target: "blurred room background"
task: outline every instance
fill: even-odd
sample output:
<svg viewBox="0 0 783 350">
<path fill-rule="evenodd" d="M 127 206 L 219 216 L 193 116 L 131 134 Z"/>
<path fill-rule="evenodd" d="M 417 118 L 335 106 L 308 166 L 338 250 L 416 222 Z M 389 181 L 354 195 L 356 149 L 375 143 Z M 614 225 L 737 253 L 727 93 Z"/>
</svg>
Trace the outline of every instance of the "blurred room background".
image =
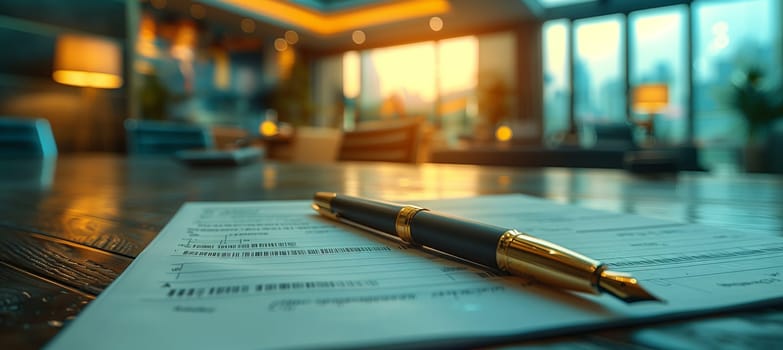
<svg viewBox="0 0 783 350">
<path fill-rule="evenodd" d="M 412 155 L 388 160 L 418 162 L 426 161 L 505 165 L 628 167 L 628 161 L 649 156 L 664 163 L 671 157 L 679 170 L 783 172 L 780 87 L 783 58 L 783 6 L 777 0 L 490 0 L 397 0 L 201 0 L 7 0 L 0 3 L 0 116 L 46 119 L 50 123 L 60 155 L 77 152 L 129 152 L 126 120 L 159 121 L 207 127 L 219 148 L 241 139 L 264 144 L 268 156 L 295 160 L 297 142 L 305 143 L 313 129 L 338 130 L 345 148 L 352 144 L 353 133 L 409 123 L 417 125 Z M 328 158 L 383 160 L 382 150 L 359 155 L 345 149 Z"/>
</svg>

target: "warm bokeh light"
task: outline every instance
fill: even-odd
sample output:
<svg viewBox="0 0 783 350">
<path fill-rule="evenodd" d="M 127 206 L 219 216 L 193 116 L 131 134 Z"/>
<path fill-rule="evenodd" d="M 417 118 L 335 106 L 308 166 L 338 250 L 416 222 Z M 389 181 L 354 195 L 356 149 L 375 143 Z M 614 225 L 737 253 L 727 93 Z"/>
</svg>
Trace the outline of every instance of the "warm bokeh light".
<svg viewBox="0 0 783 350">
<path fill-rule="evenodd" d="M 429 19 L 429 25 L 432 30 L 437 32 L 443 29 L 444 24 L 443 20 L 439 17 L 436 16 Z"/>
<path fill-rule="evenodd" d="M 277 38 L 274 42 L 274 48 L 279 52 L 285 51 L 288 47 L 288 44 L 286 40 L 281 38 Z"/>
<path fill-rule="evenodd" d="M 668 104 L 669 97 L 668 90 L 668 86 L 665 84 L 644 84 L 636 87 L 633 91 L 632 103 L 634 110 L 644 112 L 655 113 L 665 108 Z"/>
<path fill-rule="evenodd" d="M 224 91 L 229 89 L 231 77 L 231 68 L 229 53 L 224 49 L 218 49 L 216 48 L 212 50 L 214 61 L 214 83 L 216 88 Z"/>
<path fill-rule="evenodd" d="M 278 52 L 277 59 L 278 69 L 280 77 L 284 79 L 289 79 L 290 75 L 296 60 L 296 55 L 294 50 L 289 50 L 288 49 Z"/>
<path fill-rule="evenodd" d="M 360 30 L 357 30 L 352 33 L 352 39 L 355 44 L 359 45 L 364 43 L 366 39 L 366 36 L 364 32 Z"/>
<path fill-rule="evenodd" d="M 279 131 L 276 123 L 270 120 L 265 120 L 260 124 L 259 131 L 261 135 L 266 136 L 268 137 L 277 135 Z"/>
<path fill-rule="evenodd" d="M 112 41 L 98 37 L 72 34 L 66 34 L 58 37 L 55 51 L 53 79 L 59 83 L 84 87 L 107 88 L 119 88 L 123 85 L 122 70 L 122 59 L 120 47 Z"/>
<path fill-rule="evenodd" d="M 53 72 L 53 79 L 59 83 L 69 85 L 85 87 L 106 88 L 118 88 L 122 86 L 122 78 L 116 75 L 110 74 L 79 71 L 60 70 Z"/>
<path fill-rule="evenodd" d="M 513 133 L 511 128 L 509 126 L 503 125 L 496 129 L 495 136 L 498 141 L 505 142 L 509 141 L 513 137 Z"/>
<path fill-rule="evenodd" d="M 158 50 L 155 43 L 156 37 L 156 23 L 153 17 L 149 14 L 145 14 L 140 18 L 139 30 L 136 47 L 138 54 L 148 58 L 156 58 L 158 55 Z"/>
<path fill-rule="evenodd" d="M 254 20 L 247 18 L 245 18 L 241 20 L 240 26 L 243 32 L 247 33 L 251 33 L 255 32 L 256 26 L 256 24 Z"/>
<path fill-rule="evenodd" d="M 287 43 L 292 45 L 298 43 L 299 39 L 298 33 L 292 30 L 289 30 L 285 32 L 284 37 L 287 42 Z"/>
<path fill-rule="evenodd" d="M 331 13 L 323 13 L 298 6 L 287 1 L 277 0 L 221 0 L 225 4 L 294 26 L 308 30 L 321 35 L 329 35 L 347 31 L 356 28 L 368 27 L 422 17 L 446 13 L 450 10 L 450 3 L 445 0 L 403 0 L 367 5 L 352 11 L 343 11 Z"/>
</svg>

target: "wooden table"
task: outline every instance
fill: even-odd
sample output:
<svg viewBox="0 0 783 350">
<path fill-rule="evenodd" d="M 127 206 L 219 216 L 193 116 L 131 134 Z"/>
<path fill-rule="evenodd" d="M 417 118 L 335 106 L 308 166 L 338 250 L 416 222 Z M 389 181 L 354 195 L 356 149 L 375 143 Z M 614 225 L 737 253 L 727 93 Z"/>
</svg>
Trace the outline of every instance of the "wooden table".
<svg viewBox="0 0 783 350">
<path fill-rule="evenodd" d="M 290 164 L 268 161 L 240 167 L 190 168 L 166 157 L 128 158 L 116 155 L 63 156 L 55 161 L 0 160 L 0 349 L 40 348 L 121 273 L 186 201 L 212 201 L 310 199 L 314 191 L 328 191 L 398 200 L 445 198 L 504 193 L 522 193 L 566 203 L 618 212 L 636 213 L 660 218 L 722 226 L 751 231 L 761 235 L 780 235 L 783 230 L 783 176 L 686 173 L 654 178 L 633 176 L 618 170 L 594 169 L 486 167 L 440 164 L 344 163 L 329 165 Z M 596 334 L 548 339 L 531 344 L 542 346 L 650 346 L 650 335 L 666 335 L 665 339 L 690 338 L 708 346 L 726 345 L 725 334 L 708 331 L 715 325 L 736 322 L 752 326 L 755 331 L 740 330 L 730 336 L 732 342 L 746 348 L 767 347 L 783 344 L 783 305 L 772 308 L 635 328 L 609 330 Z"/>
</svg>

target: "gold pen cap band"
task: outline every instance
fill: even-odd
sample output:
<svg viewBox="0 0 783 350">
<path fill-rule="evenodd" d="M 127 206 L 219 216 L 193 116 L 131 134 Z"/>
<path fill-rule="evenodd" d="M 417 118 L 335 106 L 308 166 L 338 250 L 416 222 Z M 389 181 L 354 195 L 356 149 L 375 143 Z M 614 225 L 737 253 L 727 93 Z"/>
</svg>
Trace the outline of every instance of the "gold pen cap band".
<svg viewBox="0 0 783 350">
<path fill-rule="evenodd" d="M 395 224 L 395 228 L 397 236 L 406 242 L 411 244 L 415 244 L 415 243 L 411 235 L 411 222 L 414 216 L 419 212 L 427 209 L 422 208 L 414 206 L 403 206 L 398 213 L 396 217 Z"/>
<path fill-rule="evenodd" d="M 336 193 L 330 192 L 317 192 L 314 197 L 314 200 L 311 207 L 320 214 L 335 220 L 337 217 L 336 213 L 333 212 L 331 202 L 336 196 Z"/>
<path fill-rule="evenodd" d="M 599 262 L 557 245 L 515 230 L 508 230 L 502 234 L 498 242 L 496 256 L 498 268 L 515 275 L 528 276 L 545 283 L 573 290 L 595 294 L 600 294 L 598 283 L 601 272 L 606 268 Z"/>
</svg>

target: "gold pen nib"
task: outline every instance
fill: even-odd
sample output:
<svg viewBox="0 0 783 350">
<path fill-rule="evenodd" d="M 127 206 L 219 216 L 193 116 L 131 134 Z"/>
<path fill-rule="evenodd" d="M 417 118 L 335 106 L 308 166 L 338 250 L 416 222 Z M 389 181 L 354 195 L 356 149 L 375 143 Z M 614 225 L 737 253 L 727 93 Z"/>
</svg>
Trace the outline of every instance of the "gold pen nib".
<svg viewBox="0 0 783 350">
<path fill-rule="evenodd" d="M 643 301 L 662 301 L 648 292 L 640 286 L 637 280 L 630 275 L 622 273 L 606 270 L 601 272 L 599 283 L 599 288 L 604 291 L 628 303 Z"/>
</svg>

